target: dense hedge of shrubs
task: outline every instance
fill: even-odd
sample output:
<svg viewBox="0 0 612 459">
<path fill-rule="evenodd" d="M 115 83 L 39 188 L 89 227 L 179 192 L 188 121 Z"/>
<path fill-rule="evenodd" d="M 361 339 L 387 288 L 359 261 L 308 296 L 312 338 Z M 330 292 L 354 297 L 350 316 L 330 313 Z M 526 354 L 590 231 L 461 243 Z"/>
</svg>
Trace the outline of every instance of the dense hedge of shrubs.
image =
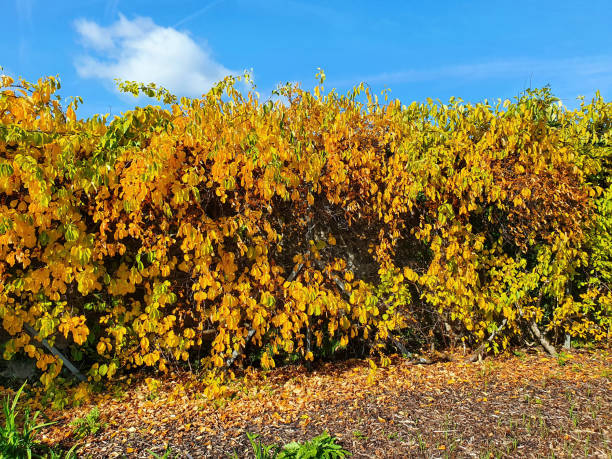
<svg viewBox="0 0 612 459">
<path fill-rule="evenodd" d="M 120 370 L 149 365 L 165 371 L 171 361 L 196 360 L 213 369 L 255 361 L 266 368 L 288 359 L 312 359 L 345 349 L 384 352 L 428 346 L 479 345 L 488 340 L 496 349 L 531 338 L 534 333 L 559 344 L 566 334 L 582 340 L 608 340 L 612 308 L 612 196 L 610 176 L 612 106 L 599 96 L 572 112 L 560 106 L 547 89 L 526 92 L 514 101 L 471 105 L 458 100 L 401 105 L 399 101 L 380 102 L 360 85 L 346 96 L 323 91 L 323 81 L 311 92 L 289 85 L 278 89 L 279 100 L 265 102 L 237 90 L 235 78 L 227 78 L 199 99 L 176 99 L 160 88 L 124 82 L 122 90 L 156 96 L 166 104 L 134 109 L 110 120 L 104 115 L 81 120 L 75 113 L 80 99 L 65 101 L 54 96 L 60 84 L 51 77 L 33 84 L 3 77 L 0 91 L 0 316 L 4 330 L 3 357 L 9 359 L 19 352 L 36 360 L 46 385 L 59 373 L 62 362 L 38 342 L 40 337 L 64 351 L 72 360 L 86 362 L 91 378 L 112 377 Z"/>
</svg>

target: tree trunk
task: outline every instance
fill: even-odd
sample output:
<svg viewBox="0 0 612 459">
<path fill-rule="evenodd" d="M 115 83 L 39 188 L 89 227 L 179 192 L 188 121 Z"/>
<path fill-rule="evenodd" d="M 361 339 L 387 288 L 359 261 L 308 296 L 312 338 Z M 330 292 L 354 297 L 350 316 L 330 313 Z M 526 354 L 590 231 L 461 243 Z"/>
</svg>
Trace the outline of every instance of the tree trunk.
<svg viewBox="0 0 612 459">
<path fill-rule="evenodd" d="M 536 324 L 535 320 L 530 323 L 530 328 L 535 337 L 538 339 L 540 343 L 548 353 L 552 356 L 556 358 L 558 355 L 555 349 L 546 338 L 540 331 Z"/>
</svg>

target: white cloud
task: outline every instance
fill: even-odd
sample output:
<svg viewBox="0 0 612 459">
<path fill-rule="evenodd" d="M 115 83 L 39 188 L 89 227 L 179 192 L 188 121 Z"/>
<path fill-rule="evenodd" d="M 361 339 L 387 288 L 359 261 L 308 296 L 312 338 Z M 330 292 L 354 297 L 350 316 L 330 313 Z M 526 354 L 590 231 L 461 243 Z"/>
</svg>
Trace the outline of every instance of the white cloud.
<svg viewBox="0 0 612 459">
<path fill-rule="evenodd" d="M 209 49 L 198 45 L 190 36 L 171 27 L 163 27 L 156 24 L 149 18 L 140 17 L 130 20 L 120 14 L 118 21 L 106 27 L 84 19 L 76 20 L 75 26 L 83 45 L 94 53 L 77 58 L 75 62 L 77 73 L 83 78 L 96 78 L 108 81 L 118 78 L 146 83 L 153 82 L 165 87 L 177 95 L 197 97 L 207 91 L 212 85 L 226 76 L 235 73 L 214 60 Z"/>
</svg>

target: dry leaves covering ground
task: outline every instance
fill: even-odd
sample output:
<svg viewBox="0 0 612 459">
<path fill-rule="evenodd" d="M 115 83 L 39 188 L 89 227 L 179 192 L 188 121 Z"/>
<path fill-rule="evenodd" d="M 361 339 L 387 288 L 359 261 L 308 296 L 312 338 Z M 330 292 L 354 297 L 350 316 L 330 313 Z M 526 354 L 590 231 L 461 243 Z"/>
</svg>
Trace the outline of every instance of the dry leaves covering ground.
<svg viewBox="0 0 612 459">
<path fill-rule="evenodd" d="M 358 458 L 445 457 L 612 457 L 612 356 L 609 351 L 573 351 L 566 361 L 559 361 L 537 352 L 490 359 L 477 363 L 466 363 L 460 355 L 452 361 L 418 366 L 405 359 L 395 358 L 389 367 L 377 370 L 375 384 L 367 384 L 369 366 L 363 360 L 324 364 L 311 372 L 299 367 L 287 367 L 269 372 L 259 372 L 234 387 L 231 396 L 213 403 L 199 396 L 198 383 L 193 375 L 183 374 L 165 380 L 157 392 L 151 393 L 144 380 L 131 381 L 124 393 L 96 400 L 107 426 L 103 432 L 85 439 L 79 454 L 85 457 L 151 457 L 147 450 L 161 454 L 169 445 L 176 457 L 205 457 L 224 458 L 236 452 L 239 457 L 249 457 L 248 432 L 259 433 L 266 442 L 283 444 L 293 440 L 305 440 L 326 431 L 338 437 L 340 443 Z M 49 442 L 72 445 L 70 420 L 87 412 L 92 405 L 64 411 L 61 422 L 45 433 Z"/>
</svg>

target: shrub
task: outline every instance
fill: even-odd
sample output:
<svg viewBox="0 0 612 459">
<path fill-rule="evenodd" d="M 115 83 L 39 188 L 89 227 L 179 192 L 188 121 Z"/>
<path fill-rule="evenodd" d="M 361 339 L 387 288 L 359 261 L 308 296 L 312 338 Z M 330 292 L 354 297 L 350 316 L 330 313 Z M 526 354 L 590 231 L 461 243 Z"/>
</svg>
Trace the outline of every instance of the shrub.
<svg viewBox="0 0 612 459">
<path fill-rule="evenodd" d="M 431 101 L 403 106 L 396 100 L 381 105 L 361 84 L 345 96 L 323 91 L 323 83 L 310 92 L 288 84 L 277 91 L 288 103 L 260 102 L 252 93 L 244 95 L 235 88 L 236 78 L 226 78 L 200 99 L 176 100 L 163 90 L 126 82 L 124 91 L 157 95 L 171 106 L 137 108 L 109 121 L 103 115 L 81 120 L 76 114 L 78 98 L 63 106 L 53 97 L 60 83 L 51 77 L 33 84 L 3 76 L 0 88 L 0 312 L 3 329 L 11 336 L 2 353 L 7 359 L 19 352 L 36 359 L 46 386 L 61 372 L 62 362 L 37 344 L 27 332 L 27 325 L 51 344 L 61 341 L 88 364 L 90 379 L 112 378 L 120 368 L 147 366 L 166 371 L 169 361 L 184 361 L 197 354 L 206 368 L 224 368 L 242 360 L 248 349 L 262 367 L 272 368 L 279 353 L 311 361 L 330 342 L 336 350 L 359 345 L 367 352 L 384 351 L 403 337 L 422 345 L 431 340 L 460 340 L 475 345 L 490 341 L 495 349 L 524 339 L 538 327 L 553 340 L 567 332 L 580 339 L 602 340 L 609 336 L 612 301 L 609 292 L 609 178 L 612 105 L 599 97 L 571 112 L 557 105 L 549 89 L 528 91 L 514 102 L 467 104 L 453 98 L 447 105 Z"/>
</svg>

